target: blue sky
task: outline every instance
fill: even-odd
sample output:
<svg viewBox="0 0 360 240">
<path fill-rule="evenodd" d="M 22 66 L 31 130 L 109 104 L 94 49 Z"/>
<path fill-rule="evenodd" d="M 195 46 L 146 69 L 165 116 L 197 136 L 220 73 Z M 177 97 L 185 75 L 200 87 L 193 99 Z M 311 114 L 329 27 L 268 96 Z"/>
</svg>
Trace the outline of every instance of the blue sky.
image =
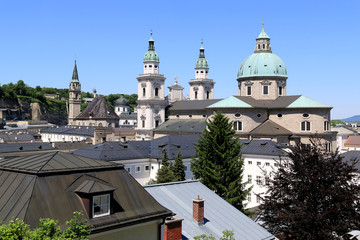
<svg viewBox="0 0 360 240">
<path fill-rule="evenodd" d="M 313 99 L 334 107 L 332 111 L 332 118 L 346 118 L 360 113 L 359 68 L 360 70 L 359 23 L 360 1 L 187 1 L 109 1 L 74 0 L 50 1 L 2 1 L 0 11 L 0 83 L 17 82 L 20 78 L 33 88 L 37 85 L 50 87 L 67 88 L 71 79 L 75 54 L 77 58 L 79 77 L 83 91 L 91 91 L 95 87 L 100 94 L 121 93 L 129 94 L 137 93 L 137 76 L 143 72 L 142 63 L 143 57 L 147 49 L 150 29 L 152 29 L 156 50 L 160 58 L 160 73 L 166 75 L 166 87 L 173 83 L 176 75 L 186 94 L 189 90 L 188 81 L 194 77 L 194 66 L 199 54 L 200 40 L 204 40 L 205 54 L 210 66 L 209 76 L 216 81 L 215 88 L 215 99 L 237 94 L 236 74 L 241 63 L 247 56 L 253 53 L 256 38 L 260 32 L 262 19 L 265 18 L 265 30 L 270 37 L 273 51 L 285 62 L 289 77 L 287 81 L 288 95 L 302 94 Z"/>
</svg>

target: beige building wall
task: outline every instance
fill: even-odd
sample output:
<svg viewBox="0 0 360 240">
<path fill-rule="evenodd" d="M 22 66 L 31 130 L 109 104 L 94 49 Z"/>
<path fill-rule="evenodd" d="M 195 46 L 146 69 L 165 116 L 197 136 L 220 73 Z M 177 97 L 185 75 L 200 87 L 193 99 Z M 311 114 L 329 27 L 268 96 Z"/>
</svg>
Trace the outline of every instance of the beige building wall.
<svg viewBox="0 0 360 240">
<path fill-rule="evenodd" d="M 286 96 L 286 81 L 284 80 L 271 80 L 265 79 L 267 80 L 252 80 L 240 81 L 239 86 L 239 96 L 250 96 L 254 98 L 254 99 L 269 100 L 273 100 L 280 96 Z M 268 86 L 268 94 L 263 94 L 263 90 L 264 86 Z M 247 87 L 251 85 L 251 95 L 247 95 Z M 282 86 L 282 95 L 279 95 L 279 86 Z"/>
<path fill-rule="evenodd" d="M 256 109 L 250 108 L 252 109 L 230 109 L 222 110 L 222 113 L 226 115 L 230 120 L 231 121 L 235 122 L 236 121 L 241 121 L 242 123 L 242 131 L 237 131 L 238 133 L 242 132 L 246 133 L 249 132 L 258 126 L 267 119 L 267 111 L 264 109 Z M 239 118 L 238 116 L 237 118 L 236 114 L 240 114 Z"/>
</svg>

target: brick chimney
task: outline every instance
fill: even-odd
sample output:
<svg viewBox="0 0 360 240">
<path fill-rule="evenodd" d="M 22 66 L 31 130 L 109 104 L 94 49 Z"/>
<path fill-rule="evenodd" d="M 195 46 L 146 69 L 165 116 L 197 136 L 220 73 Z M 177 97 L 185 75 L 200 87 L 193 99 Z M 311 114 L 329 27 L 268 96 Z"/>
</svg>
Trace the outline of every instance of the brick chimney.
<svg viewBox="0 0 360 240">
<path fill-rule="evenodd" d="M 165 223 L 164 236 L 164 240 L 181 240 L 182 238 L 182 222 L 184 219 L 173 216 L 175 217 L 170 217 L 166 218 Z"/>
<path fill-rule="evenodd" d="M 204 223 L 204 199 L 200 199 L 199 194 L 197 199 L 193 199 L 193 218 L 199 225 L 203 225 Z"/>
</svg>

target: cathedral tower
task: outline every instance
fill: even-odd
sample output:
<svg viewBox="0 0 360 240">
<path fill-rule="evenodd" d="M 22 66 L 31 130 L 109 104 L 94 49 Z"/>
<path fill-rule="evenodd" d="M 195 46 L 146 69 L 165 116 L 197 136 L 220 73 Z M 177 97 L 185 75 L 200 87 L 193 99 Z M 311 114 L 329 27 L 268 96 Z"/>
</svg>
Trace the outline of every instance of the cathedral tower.
<svg viewBox="0 0 360 240">
<path fill-rule="evenodd" d="M 287 70 L 283 61 L 276 55 L 272 53 L 272 48 L 270 44 L 270 38 L 266 33 L 264 29 L 264 22 L 259 36 L 256 39 L 256 44 L 254 53 L 244 60 L 240 65 L 237 76 L 238 86 L 238 96 L 249 96 L 259 100 L 273 100 L 280 96 L 286 96 L 286 90 Z"/>
<path fill-rule="evenodd" d="M 190 100 L 200 100 L 213 99 L 214 97 L 214 86 L 215 82 L 211 79 L 208 78 L 209 66 L 204 53 L 205 50 L 203 46 L 203 42 L 201 42 L 200 53 L 200 54 L 195 66 L 195 79 L 193 79 L 189 82 L 190 86 Z"/>
<path fill-rule="evenodd" d="M 69 125 L 73 125 L 75 117 L 76 117 L 80 114 L 81 106 L 81 85 L 79 81 L 77 69 L 76 60 L 75 58 L 75 63 L 73 71 L 72 79 L 69 88 L 69 106 L 68 119 L 68 123 Z"/>
<path fill-rule="evenodd" d="M 148 50 L 145 54 L 143 64 L 144 64 L 143 69 L 144 73 L 139 75 L 137 78 L 138 82 L 137 119 L 136 136 L 136 140 L 150 140 L 153 136 L 153 129 L 165 121 L 165 108 L 166 104 L 165 95 L 165 76 L 159 73 L 159 57 L 155 51 L 154 41 L 152 37 L 152 31 L 149 43 Z"/>
</svg>

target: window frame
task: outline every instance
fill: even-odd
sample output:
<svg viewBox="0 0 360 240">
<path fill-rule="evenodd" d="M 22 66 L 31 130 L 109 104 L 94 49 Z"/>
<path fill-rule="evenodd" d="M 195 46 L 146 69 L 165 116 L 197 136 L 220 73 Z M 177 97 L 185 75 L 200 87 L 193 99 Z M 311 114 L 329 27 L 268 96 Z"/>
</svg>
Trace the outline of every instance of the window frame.
<svg viewBox="0 0 360 240">
<path fill-rule="evenodd" d="M 300 124 L 300 130 L 303 132 L 310 132 L 311 130 L 311 122 L 309 121 L 302 121 Z"/>
<path fill-rule="evenodd" d="M 243 125 L 242 121 L 237 121 L 239 120 L 233 122 L 233 127 L 235 131 L 243 131 Z"/>
<path fill-rule="evenodd" d="M 252 87 L 251 86 L 247 86 L 246 92 L 247 94 L 245 95 L 250 96 L 252 95 Z"/>
<path fill-rule="evenodd" d="M 109 193 L 105 193 L 107 194 L 97 194 L 92 196 L 92 218 L 96 218 L 104 216 L 106 216 L 110 215 L 111 203 L 111 194 Z M 96 214 L 95 213 L 95 207 L 98 207 L 96 206 L 95 205 L 95 198 L 96 198 L 99 197 L 100 199 L 100 208 L 101 210 L 102 206 L 107 205 L 107 207 L 108 211 L 104 213 Z M 101 197 L 104 197 L 107 196 L 107 203 L 102 203 Z"/>
<path fill-rule="evenodd" d="M 263 92 L 262 90 L 263 95 L 267 95 L 265 96 L 269 95 L 269 85 L 263 85 Z M 266 88 L 266 93 L 265 91 Z"/>
</svg>

